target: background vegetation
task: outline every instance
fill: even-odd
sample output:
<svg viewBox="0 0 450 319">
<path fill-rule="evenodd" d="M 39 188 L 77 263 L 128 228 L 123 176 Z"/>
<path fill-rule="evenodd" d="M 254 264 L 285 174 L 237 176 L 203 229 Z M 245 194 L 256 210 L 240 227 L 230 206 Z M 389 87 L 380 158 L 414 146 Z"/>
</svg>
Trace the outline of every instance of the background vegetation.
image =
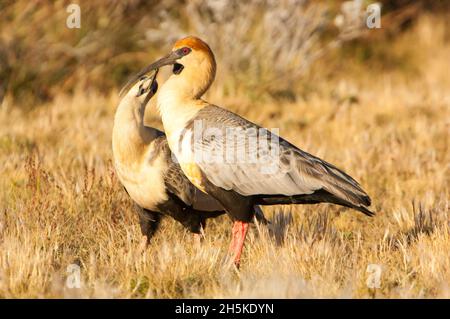
<svg viewBox="0 0 450 319">
<path fill-rule="evenodd" d="M 393 298 L 416 297 L 450 297 L 449 153 L 450 84 L 449 65 L 450 49 L 449 6 L 447 1 L 383 1 L 382 30 L 368 30 L 352 23 L 336 24 L 336 16 L 342 15 L 340 1 L 205 1 L 81 1 L 81 29 L 66 28 L 68 1 L 0 1 L 0 297 L 364 297 Z M 224 266 L 231 222 L 224 216 L 208 224 L 206 241 L 199 246 L 181 227 L 168 219 L 146 252 L 139 250 L 140 234 L 132 204 L 116 179 L 111 162 L 111 127 L 120 88 L 129 75 L 169 50 L 173 41 L 188 34 L 198 35 L 210 44 L 218 60 L 217 79 L 205 99 L 228 108 L 264 126 L 280 128 L 281 135 L 303 149 L 338 165 L 360 181 L 373 199 L 376 217 L 371 219 L 349 210 L 329 205 L 264 208 L 273 225 L 269 228 L 252 228 L 239 274 Z M 82 289 L 69 289 L 65 283 L 69 264 L 81 265 Z M 368 289 L 366 282 L 370 263 L 382 266 L 381 289 Z M 154 106 L 147 109 L 147 124 L 162 128 Z"/>
</svg>

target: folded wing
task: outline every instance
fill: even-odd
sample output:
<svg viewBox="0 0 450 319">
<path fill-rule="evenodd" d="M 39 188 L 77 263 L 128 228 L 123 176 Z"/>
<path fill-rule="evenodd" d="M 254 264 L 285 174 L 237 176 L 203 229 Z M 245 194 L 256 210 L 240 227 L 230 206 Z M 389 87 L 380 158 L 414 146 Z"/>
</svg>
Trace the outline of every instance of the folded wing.
<svg viewBox="0 0 450 319">
<path fill-rule="evenodd" d="M 206 178 L 216 186 L 228 190 L 232 190 L 244 196 L 281 197 L 293 197 L 313 194 L 319 192 L 328 194 L 339 204 L 355 208 L 369 206 L 370 198 L 353 178 L 334 166 L 308 153 L 303 151 L 269 131 L 228 111 L 215 106 L 210 106 L 201 110 L 194 120 L 201 122 L 202 134 L 193 134 L 200 137 L 192 140 L 194 153 L 200 156 L 201 160 L 197 162 Z"/>
</svg>

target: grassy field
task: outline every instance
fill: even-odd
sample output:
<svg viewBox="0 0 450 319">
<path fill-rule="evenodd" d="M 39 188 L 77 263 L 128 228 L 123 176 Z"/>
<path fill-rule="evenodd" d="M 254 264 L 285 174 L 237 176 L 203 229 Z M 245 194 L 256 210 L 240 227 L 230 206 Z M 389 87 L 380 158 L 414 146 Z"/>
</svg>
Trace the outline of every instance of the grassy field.
<svg viewBox="0 0 450 319">
<path fill-rule="evenodd" d="M 279 128 L 281 135 L 303 149 L 341 167 L 359 181 L 372 198 L 376 217 L 368 218 L 357 212 L 329 205 L 263 208 L 272 223 L 269 228 L 253 226 L 249 233 L 240 272 L 227 268 L 224 262 L 230 238 L 231 222 L 226 215 L 210 222 L 206 230 L 206 239 L 200 246 L 181 226 L 170 220 L 165 220 L 160 231 L 145 252 L 138 249 L 141 239 L 137 218 L 129 199 L 116 178 L 111 161 L 111 133 L 113 117 L 118 100 L 118 88 L 106 96 L 93 91 L 77 90 L 72 95 L 58 94 L 53 101 L 36 105 L 29 111 L 4 100 L 0 110 L 0 297 L 119 297 L 130 298 L 221 297 L 334 298 L 450 298 L 449 128 L 450 114 L 450 79 L 449 68 L 450 46 L 445 21 L 423 15 L 412 29 L 389 43 L 389 67 L 378 67 L 373 58 L 355 63 L 354 52 L 331 56 L 318 62 L 308 75 L 309 83 L 300 99 L 266 98 L 261 100 L 242 93 L 234 95 L 224 94 L 220 79 L 224 72 L 219 59 L 218 82 L 207 95 L 207 100 L 230 109 L 265 127 Z M 66 283 L 72 263 L 81 268 L 81 288 L 70 288 Z M 162 128 L 154 105 L 147 108 L 148 124 Z M 379 288 L 367 287 L 374 268 L 381 271 Z"/>
</svg>

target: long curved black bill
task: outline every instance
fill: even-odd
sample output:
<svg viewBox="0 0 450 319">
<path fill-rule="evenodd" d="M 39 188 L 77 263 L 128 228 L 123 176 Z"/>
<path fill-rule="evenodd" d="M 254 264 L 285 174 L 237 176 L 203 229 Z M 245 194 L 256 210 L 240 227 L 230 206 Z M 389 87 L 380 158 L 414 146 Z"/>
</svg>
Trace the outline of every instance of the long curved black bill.
<svg viewBox="0 0 450 319">
<path fill-rule="evenodd" d="M 173 52 L 151 64 L 142 69 L 142 70 L 130 79 L 121 90 L 119 94 L 120 97 L 132 87 L 142 76 L 147 74 L 153 70 L 158 69 L 163 66 L 168 65 L 170 65 L 176 63 L 176 60 L 180 58 L 180 57 L 175 50 Z"/>
<path fill-rule="evenodd" d="M 146 105 L 153 96 L 154 96 L 158 89 L 158 84 L 156 80 L 156 77 L 158 73 L 159 69 L 156 69 L 152 77 L 151 78 L 151 82 L 149 86 L 148 92 L 146 96 L 144 101 L 144 105 Z"/>
</svg>

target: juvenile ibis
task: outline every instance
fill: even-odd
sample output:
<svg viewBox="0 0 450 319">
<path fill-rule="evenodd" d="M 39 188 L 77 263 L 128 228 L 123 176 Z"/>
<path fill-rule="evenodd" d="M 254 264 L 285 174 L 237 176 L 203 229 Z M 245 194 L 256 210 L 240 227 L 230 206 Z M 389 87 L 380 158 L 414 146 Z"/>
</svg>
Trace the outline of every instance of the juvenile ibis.
<svg viewBox="0 0 450 319">
<path fill-rule="evenodd" d="M 155 79 L 158 70 L 154 70 L 152 76 L 143 76 L 131 88 L 127 87 L 117 108 L 114 120 L 112 135 L 112 144 L 114 163 L 118 177 L 128 194 L 137 205 L 139 214 L 139 221 L 142 233 L 148 242 L 157 229 L 162 216 L 167 215 L 172 217 L 193 233 L 200 234 L 207 218 L 219 216 L 224 213 L 222 206 L 213 198 L 200 191 L 186 178 L 177 162 L 173 158 L 164 133 L 144 124 L 144 115 L 147 103 L 157 90 L 157 83 Z"/>
</svg>

